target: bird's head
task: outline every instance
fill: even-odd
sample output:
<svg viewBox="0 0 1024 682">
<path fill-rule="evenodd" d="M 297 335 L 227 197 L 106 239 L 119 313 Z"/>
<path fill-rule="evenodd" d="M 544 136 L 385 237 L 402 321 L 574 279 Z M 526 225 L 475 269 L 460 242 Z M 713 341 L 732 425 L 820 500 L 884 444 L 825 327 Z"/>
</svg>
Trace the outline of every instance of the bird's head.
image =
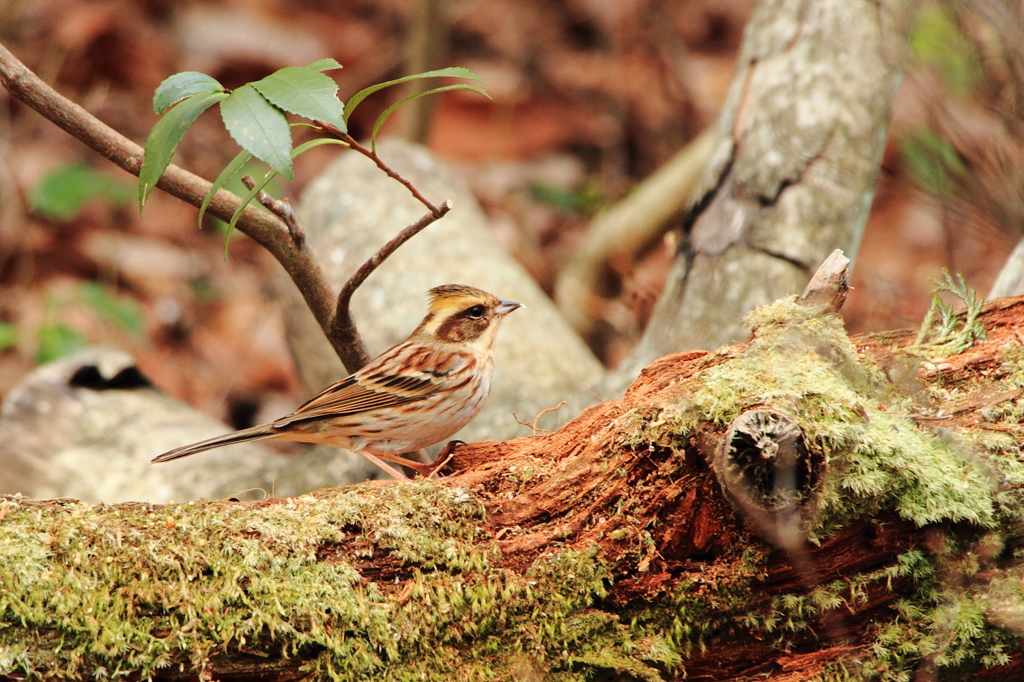
<svg viewBox="0 0 1024 682">
<path fill-rule="evenodd" d="M 450 284 L 431 288 L 428 293 L 430 304 L 427 315 L 412 336 L 428 336 L 443 342 L 469 344 L 489 350 L 494 342 L 497 327 L 504 316 L 520 307 L 519 303 L 501 300 L 486 292 L 466 285 Z"/>
</svg>

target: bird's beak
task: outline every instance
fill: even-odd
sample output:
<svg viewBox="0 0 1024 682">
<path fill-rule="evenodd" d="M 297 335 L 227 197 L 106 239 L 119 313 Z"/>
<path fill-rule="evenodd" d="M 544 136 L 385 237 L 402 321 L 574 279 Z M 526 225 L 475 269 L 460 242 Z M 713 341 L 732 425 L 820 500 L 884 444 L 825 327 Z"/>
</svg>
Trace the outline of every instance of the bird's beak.
<svg viewBox="0 0 1024 682">
<path fill-rule="evenodd" d="M 516 302 L 501 300 L 494 313 L 499 316 L 503 316 L 508 314 L 521 307 L 521 304 Z"/>
</svg>

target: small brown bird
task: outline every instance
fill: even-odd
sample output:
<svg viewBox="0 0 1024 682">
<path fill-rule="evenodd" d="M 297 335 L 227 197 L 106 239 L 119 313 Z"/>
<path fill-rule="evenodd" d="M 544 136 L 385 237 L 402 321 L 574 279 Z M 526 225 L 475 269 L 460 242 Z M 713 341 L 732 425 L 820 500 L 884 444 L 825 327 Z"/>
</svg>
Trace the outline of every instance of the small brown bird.
<svg viewBox="0 0 1024 682">
<path fill-rule="evenodd" d="M 479 413 L 488 394 L 493 373 L 492 352 L 501 318 L 520 307 L 519 303 L 501 300 L 481 290 L 464 285 L 448 284 L 429 290 L 430 307 L 425 318 L 406 340 L 389 349 L 354 374 L 330 386 L 289 415 L 271 422 L 175 449 L 155 457 L 152 462 L 164 462 L 227 445 L 253 440 L 274 439 L 327 444 L 354 450 L 397 479 L 406 477 L 383 459 L 409 467 L 428 478 L 443 461 L 425 464 L 399 456 L 436 443 L 453 435 Z"/>
</svg>

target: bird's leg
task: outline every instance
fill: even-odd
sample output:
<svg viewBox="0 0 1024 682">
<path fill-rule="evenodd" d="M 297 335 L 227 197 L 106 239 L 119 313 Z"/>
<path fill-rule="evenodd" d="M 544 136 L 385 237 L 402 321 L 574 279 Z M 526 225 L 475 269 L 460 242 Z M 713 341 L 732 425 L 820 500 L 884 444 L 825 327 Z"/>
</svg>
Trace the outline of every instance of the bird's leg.
<svg viewBox="0 0 1024 682">
<path fill-rule="evenodd" d="M 368 458 L 373 457 L 372 461 L 386 471 L 392 472 L 394 469 L 381 460 L 385 460 L 396 463 L 414 470 L 422 476 L 428 477 L 432 471 L 432 465 L 414 461 L 397 455 L 383 454 L 372 456 L 364 454 Z M 400 478 L 407 478 L 402 474 Z"/>
<path fill-rule="evenodd" d="M 389 474 L 397 480 L 408 480 L 408 477 L 402 472 L 381 459 L 380 457 L 364 452 L 359 452 L 362 456 L 382 470 Z"/>
<path fill-rule="evenodd" d="M 404 479 L 408 478 L 382 460 L 396 463 L 414 470 L 425 478 L 430 479 L 450 461 L 457 447 L 466 443 L 457 439 L 448 442 L 433 462 L 425 463 L 412 460 L 402 456 L 387 454 L 372 455 L 364 452 L 360 453 L 383 470 L 389 473 L 397 479 Z"/>
</svg>

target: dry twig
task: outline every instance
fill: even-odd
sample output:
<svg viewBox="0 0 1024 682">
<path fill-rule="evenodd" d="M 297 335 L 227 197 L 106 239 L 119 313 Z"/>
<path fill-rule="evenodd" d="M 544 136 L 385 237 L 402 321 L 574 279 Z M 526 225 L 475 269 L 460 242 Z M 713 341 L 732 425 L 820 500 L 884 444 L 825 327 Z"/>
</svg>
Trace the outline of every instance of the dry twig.
<svg viewBox="0 0 1024 682">
<path fill-rule="evenodd" d="M 345 343 L 334 346 L 348 371 L 354 371 L 368 363 L 371 358 L 358 332 L 350 310 L 351 298 L 355 291 L 376 268 L 404 243 L 451 210 L 452 206 L 450 200 L 437 205 L 428 199 L 407 179 L 382 160 L 374 151 L 363 146 L 348 134 L 327 123 L 318 121 L 318 126 L 324 131 L 347 143 L 350 148 L 372 160 L 383 172 L 407 188 L 414 197 L 428 208 L 430 212 L 401 231 L 358 268 L 342 288 L 338 296 L 333 317 L 333 322 L 329 334 L 332 339 L 344 339 Z"/>
<path fill-rule="evenodd" d="M 537 428 L 537 423 L 543 415 L 550 412 L 554 412 L 558 410 L 568 402 L 564 400 L 553 407 L 545 409 L 538 413 L 531 424 L 524 421 L 520 420 L 515 412 L 513 412 L 513 417 L 519 424 L 532 429 L 534 437 L 539 433 L 547 433 L 547 430 Z"/>
</svg>

